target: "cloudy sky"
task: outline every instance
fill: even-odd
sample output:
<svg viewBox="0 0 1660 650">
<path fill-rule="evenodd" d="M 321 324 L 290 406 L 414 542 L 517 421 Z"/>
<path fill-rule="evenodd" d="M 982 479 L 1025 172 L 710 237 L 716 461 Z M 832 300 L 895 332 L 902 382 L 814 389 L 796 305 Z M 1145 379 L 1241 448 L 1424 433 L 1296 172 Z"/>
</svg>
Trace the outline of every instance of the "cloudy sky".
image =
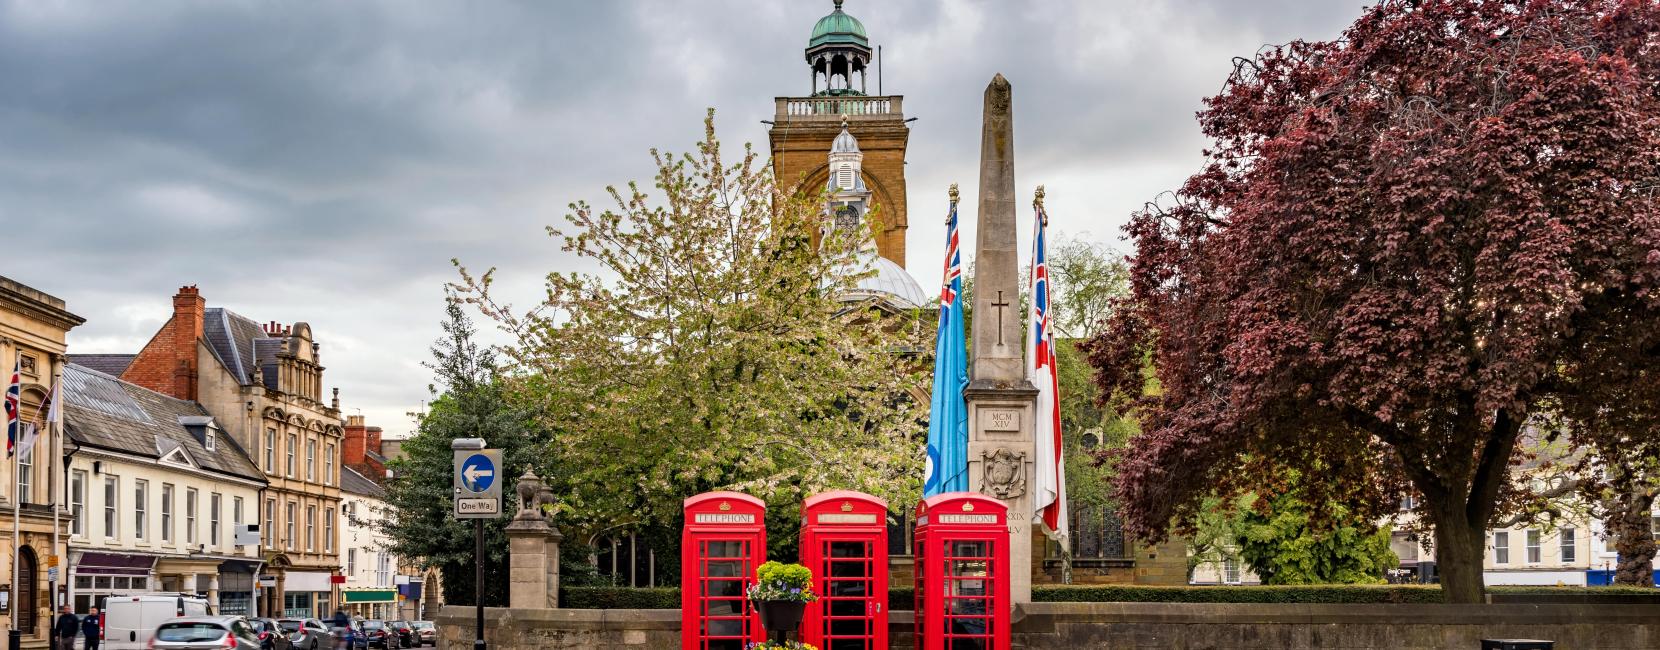
<svg viewBox="0 0 1660 650">
<path fill-rule="evenodd" d="M 438 333 L 444 283 L 455 278 L 451 257 L 473 268 L 497 267 L 502 292 L 522 303 L 536 298 L 543 273 L 577 267 L 544 232 L 577 198 L 603 204 L 605 185 L 651 177 L 650 147 L 686 150 L 698 141 L 704 108 L 714 107 L 723 140 L 764 143 L 774 96 L 807 94 L 809 75 L 801 54 L 814 21 L 831 10 L 831 0 L 599 0 L 556 2 L 17 1 L 0 5 L 0 274 L 61 297 L 88 322 L 70 335 L 71 352 L 136 352 L 170 314 L 170 297 L 180 285 L 197 284 L 207 301 L 261 321 L 308 321 L 321 341 L 327 384 L 340 387 L 345 409 L 398 434 L 428 394 L 427 348 Z M 1122 246 L 1119 229 L 1129 212 L 1195 171 L 1203 143 L 1193 117 L 1203 97 L 1218 91 L 1234 56 L 1248 56 L 1264 44 L 1334 37 L 1361 12 L 1363 0 L 848 0 L 846 8 L 883 48 L 883 91 L 903 95 L 912 130 L 908 158 L 910 271 L 926 286 L 937 284 L 946 186 L 961 182 L 966 206 L 973 206 L 982 90 L 994 73 L 1007 75 L 1015 89 L 1017 186 L 1023 196 L 1046 183 L 1053 229 Z"/>
</svg>

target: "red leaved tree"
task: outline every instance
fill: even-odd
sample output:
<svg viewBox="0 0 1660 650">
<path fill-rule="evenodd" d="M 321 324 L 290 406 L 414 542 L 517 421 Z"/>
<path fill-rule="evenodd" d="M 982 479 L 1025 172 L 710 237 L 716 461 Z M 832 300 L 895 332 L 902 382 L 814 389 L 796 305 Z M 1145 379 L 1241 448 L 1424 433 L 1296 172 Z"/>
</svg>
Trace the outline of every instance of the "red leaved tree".
<svg viewBox="0 0 1660 650">
<path fill-rule="evenodd" d="M 1131 296 L 1087 348 L 1105 392 L 1134 395 L 1144 431 L 1118 459 L 1117 496 L 1131 532 L 1153 539 L 1191 521 L 1204 495 L 1256 489 L 1286 466 L 1313 478 L 1309 500 L 1340 499 L 1382 515 L 1389 496 L 1409 487 L 1423 497 L 1449 602 L 1480 600 L 1485 527 L 1492 518 L 1524 424 L 1545 410 L 1578 411 L 1615 382 L 1654 381 L 1660 334 L 1660 8 L 1653 0 L 1384 0 L 1333 42 L 1297 42 L 1236 61 L 1236 71 L 1198 117 L 1213 144 L 1204 167 L 1168 203 L 1137 212 L 1127 230 L 1135 242 Z M 1660 431 L 1617 429 L 1621 423 L 1648 422 L 1660 406 L 1652 400 L 1625 405 L 1620 417 L 1570 429 L 1566 435 L 1650 439 Z M 1157 383 L 1144 376 L 1150 359 Z"/>
</svg>

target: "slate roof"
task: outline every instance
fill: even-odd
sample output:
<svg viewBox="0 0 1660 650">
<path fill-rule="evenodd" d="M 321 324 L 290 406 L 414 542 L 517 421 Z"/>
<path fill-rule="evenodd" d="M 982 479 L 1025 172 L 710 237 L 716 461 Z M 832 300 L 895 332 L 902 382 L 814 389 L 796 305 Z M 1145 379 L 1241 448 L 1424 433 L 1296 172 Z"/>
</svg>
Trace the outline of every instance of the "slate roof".
<svg viewBox="0 0 1660 650">
<path fill-rule="evenodd" d="M 202 418 L 210 415 L 197 403 L 181 400 L 128 383 L 89 367 L 71 363 L 64 369 L 65 431 L 78 446 L 104 449 L 156 460 L 179 446 L 204 470 L 264 483 L 264 477 L 231 436 L 222 433 L 216 437 L 215 451 L 209 451 L 180 422 L 180 418 Z"/>
<path fill-rule="evenodd" d="M 274 387 L 276 380 L 275 365 L 275 352 L 280 346 L 280 339 L 269 337 L 255 321 L 224 308 L 206 308 L 204 312 L 203 335 L 213 353 L 242 385 L 251 385 L 254 364 L 269 362 L 265 370 L 266 388 Z M 269 352 L 259 349 L 270 346 Z M 266 358 L 261 353 L 270 354 Z"/>
<path fill-rule="evenodd" d="M 342 467 L 341 478 L 341 491 L 384 500 L 387 492 L 378 484 L 349 467 Z"/>
<path fill-rule="evenodd" d="M 137 355 L 133 354 L 77 354 L 68 355 L 70 362 L 92 369 L 105 374 L 118 377 L 125 371 Z"/>
</svg>

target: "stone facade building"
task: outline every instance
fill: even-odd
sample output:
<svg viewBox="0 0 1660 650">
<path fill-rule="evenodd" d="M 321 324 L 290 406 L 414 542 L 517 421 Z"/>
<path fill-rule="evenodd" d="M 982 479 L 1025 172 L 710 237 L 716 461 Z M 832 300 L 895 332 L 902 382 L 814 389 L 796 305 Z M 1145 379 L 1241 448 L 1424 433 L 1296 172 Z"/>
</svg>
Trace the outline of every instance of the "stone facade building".
<svg viewBox="0 0 1660 650">
<path fill-rule="evenodd" d="M 259 505 L 265 574 L 275 576 L 275 588 L 265 590 L 259 611 L 306 617 L 331 613 L 338 603 L 332 578 L 341 568 L 337 528 L 340 501 L 339 462 L 343 429 L 337 398 L 323 402 L 323 369 L 318 345 L 308 324 L 259 323 L 223 308 L 210 308 L 194 286 L 182 287 L 173 299 L 173 315 L 122 372 L 121 379 L 185 400 L 199 402 L 263 473 L 269 485 Z"/>
<path fill-rule="evenodd" d="M 67 310 L 65 301 L 5 277 L 0 277 L 0 370 L 1 393 L 9 388 L 13 369 L 20 375 L 19 416 L 24 423 L 34 423 L 40 435 L 34 439 L 26 462 L 21 455 L 0 464 L 0 507 L 5 515 L 0 518 L 0 564 L 8 571 L 3 581 L 10 586 L 8 606 L 0 613 L 0 623 L 20 629 L 25 648 L 45 648 L 54 594 L 62 585 L 49 579 L 50 568 L 57 565 L 68 524 L 57 505 L 61 499 L 63 445 L 58 427 L 46 422 L 48 395 L 64 372 L 67 332 L 85 321 Z M 17 552 L 13 554 L 11 540 L 16 534 Z"/>
</svg>

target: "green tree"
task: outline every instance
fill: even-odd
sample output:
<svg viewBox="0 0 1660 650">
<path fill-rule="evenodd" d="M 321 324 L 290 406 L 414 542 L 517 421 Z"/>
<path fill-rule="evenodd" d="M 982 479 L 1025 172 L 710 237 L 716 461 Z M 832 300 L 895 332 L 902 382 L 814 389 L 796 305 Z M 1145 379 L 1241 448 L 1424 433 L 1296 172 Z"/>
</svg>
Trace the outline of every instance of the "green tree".
<svg viewBox="0 0 1660 650">
<path fill-rule="evenodd" d="M 1382 583 L 1386 571 L 1398 567 L 1398 558 L 1391 549 L 1389 529 L 1378 527 L 1340 503 L 1327 503 L 1318 515 L 1308 504 L 1289 494 L 1282 494 L 1241 510 L 1239 520 L 1233 529 L 1240 556 L 1266 585 L 1287 585 L 1341 583 Z"/>
<path fill-rule="evenodd" d="M 821 229 L 823 198 L 783 192 L 749 146 L 735 164 L 722 160 L 711 111 L 697 152 L 680 156 L 652 153 L 658 167 L 653 196 L 637 184 L 608 189 L 616 207 L 601 211 L 584 202 L 572 204 L 565 228 L 548 228 L 568 252 L 599 267 L 600 274 L 557 271 L 547 275 L 545 300 L 522 312 L 490 295 L 493 270 L 477 277 L 462 269 L 462 293 L 515 339 L 504 349 L 513 363 L 515 397 L 553 434 L 547 454 L 562 461 L 570 477 L 561 490 L 562 508 L 576 524 L 592 529 L 676 523 L 684 497 L 717 488 L 743 491 L 768 501 L 773 518 L 792 523 L 802 497 L 829 489 L 858 489 L 904 505 L 920 495 L 922 422 L 926 406 L 907 396 L 926 394 L 928 360 L 915 355 L 929 347 L 914 313 L 895 317 L 849 297 L 868 266 L 859 248 L 871 235 L 869 229 Z M 786 552 L 793 535 L 772 535 L 774 553 Z"/>
<path fill-rule="evenodd" d="M 509 515 L 485 521 L 485 558 L 475 557 L 473 525 L 452 517 L 453 438 L 483 437 L 492 448 L 503 450 L 502 480 L 511 481 L 532 466 L 546 476 L 545 468 L 556 466 L 545 456 L 544 446 L 548 436 L 531 411 L 508 400 L 494 354 L 474 341 L 475 331 L 460 302 L 453 295 L 447 302 L 447 317 L 442 325 L 444 334 L 431 349 L 432 360 L 425 364 L 435 375 L 429 390 L 435 396 L 426 413 L 419 415 L 416 433 L 402 445 L 407 457 L 390 461 L 394 476 L 387 484 L 386 530 L 391 540 L 388 550 L 401 557 L 422 559 L 424 566 L 437 566 L 442 573 L 445 601 L 451 604 L 473 604 L 474 564 L 484 562 L 486 585 L 506 585 L 508 574 L 507 542 L 504 530 Z M 561 567 L 566 584 L 582 582 L 593 571 L 580 563 L 584 549 L 567 544 L 575 553 Z M 487 588 L 484 594 L 486 606 L 507 606 L 505 588 Z M 505 513 L 516 512 L 516 497 L 511 489 L 504 489 Z"/>
</svg>

